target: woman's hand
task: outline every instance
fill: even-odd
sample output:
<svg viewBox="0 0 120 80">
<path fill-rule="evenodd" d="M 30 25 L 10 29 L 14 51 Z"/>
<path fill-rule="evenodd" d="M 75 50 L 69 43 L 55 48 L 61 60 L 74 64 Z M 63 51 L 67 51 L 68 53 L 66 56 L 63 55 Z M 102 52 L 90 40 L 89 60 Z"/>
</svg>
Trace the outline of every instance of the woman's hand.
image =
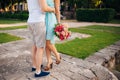
<svg viewBox="0 0 120 80">
<path fill-rule="evenodd" d="M 53 8 L 53 13 L 55 13 L 55 8 Z"/>
</svg>

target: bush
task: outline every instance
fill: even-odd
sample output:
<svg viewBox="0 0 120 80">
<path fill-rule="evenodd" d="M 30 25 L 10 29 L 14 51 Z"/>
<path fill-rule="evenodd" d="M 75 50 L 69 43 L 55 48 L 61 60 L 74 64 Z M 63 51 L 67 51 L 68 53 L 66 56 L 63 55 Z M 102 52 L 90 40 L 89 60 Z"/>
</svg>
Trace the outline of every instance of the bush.
<svg viewBox="0 0 120 80">
<path fill-rule="evenodd" d="M 113 19 L 113 18 L 115 14 L 115 10 L 110 8 L 104 8 L 102 9 L 77 9 L 76 14 L 76 18 L 78 21 L 82 21 L 95 22 L 107 22 Z"/>
<path fill-rule="evenodd" d="M 120 20 L 120 13 L 119 13 L 117 14 L 116 14 L 114 18 Z"/>
<path fill-rule="evenodd" d="M 10 18 L 14 19 L 27 20 L 28 16 L 28 12 L 3 12 L 5 13 L 0 13 L 0 18 Z"/>
</svg>

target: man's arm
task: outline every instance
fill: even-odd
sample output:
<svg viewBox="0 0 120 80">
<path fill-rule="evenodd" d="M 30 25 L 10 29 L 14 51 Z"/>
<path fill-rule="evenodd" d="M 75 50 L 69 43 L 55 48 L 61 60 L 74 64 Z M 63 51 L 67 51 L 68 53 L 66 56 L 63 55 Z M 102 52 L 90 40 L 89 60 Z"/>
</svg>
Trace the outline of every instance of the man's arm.
<svg viewBox="0 0 120 80">
<path fill-rule="evenodd" d="M 41 6 L 42 11 L 47 12 L 55 12 L 55 8 L 52 8 L 48 6 L 46 0 L 39 0 L 40 8 Z"/>
</svg>

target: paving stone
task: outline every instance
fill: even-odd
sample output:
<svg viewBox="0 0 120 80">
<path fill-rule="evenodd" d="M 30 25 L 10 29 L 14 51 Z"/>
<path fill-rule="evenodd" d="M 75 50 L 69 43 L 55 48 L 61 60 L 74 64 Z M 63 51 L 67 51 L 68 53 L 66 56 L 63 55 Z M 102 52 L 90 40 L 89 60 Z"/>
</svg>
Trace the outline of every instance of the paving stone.
<svg viewBox="0 0 120 80">
<path fill-rule="evenodd" d="M 68 77 L 65 75 L 58 72 L 57 72 L 50 73 L 52 74 L 50 75 L 58 80 L 71 80 L 70 77 Z"/>
<path fill-rule="evenodd" d="M 1 73 L 0 76 L 0 80 L 5 80 L 5 79 Z"/>
<path fill-rule="evenodd" d="M 21 79 L 26 80 L 27 80 L 24 73 L 22 72 L 18 72 L 20 73 L 11 74 L 13 75 L 5 76 L 5 79 L 7 80 L 23 80 Z"/>
<path fill-rule="evenodd" d="M 74 74 L 76 75 L 72 75 L 71 78 L 73 80 L 91 80 L 79 74 Z"/>
<path fill-rule="evenodd" d="M 90 80 L 93 80 L 94 79 L 96 80 L 97 79 L 97 76 L 95 76 L 95 74 L 93 74 L 93 72 L 90 70 L 89 69 L 82 69 L 81 71 L 79 71 L 79 74 L 83 75 L 84 76 L 90 79 Z M 82 70 L 84 70 L 82 71 Z"/>
<path fill-rule="evenodd" d="M 116 45 L 111 45 L 106 48 L 110 49 L 108 48 L 115 50 L 120 50 L 120 46 Z"/>
<path fill-rule="evenodd" d="M 4 47 L 0 46 L 0 56 L 3 52 L 7 51 Z"/>
<path fill-rule="evenodd" d="M 73 77 L 74 72 L 69 71 L 71 70 L 67 70 L 60 73 L 63 74 L 66 76 L 70 78 L 72 75 Z"/>
<path fill-rule="evenodd" d="M 92 68 L 91 69 L 96 75 L 98 78 L 98 80 L 118 80 L 109 70 L 102 66 L 98 64 Z"/>
<path fill-rule="evenodd" d="M 115 42 L 115 46 L 116 45 L 120 46 L 120 41 L 116 41 L 118 42 Z"/>
<path fill-rule="evenodd" d="M 110 59 L 112 55 L 109 55 L 109 53 L 104 54 L 106 53 L 97 52 L 93 55 L 96 56 L 98 56 L 104 59 L 104 62 L 106 60 L 110 60 Z"/>
<path fill-rule="evenodd" d="M 73 67 L 69 70 L 73 72 L 74 72 L 75 76 L 77 74 L 79 74 L 89 79 L 95 79 L 96 77 L 91 70 L 78 67 Z"/>
<path fill-rule="evenodd" d="M 76 64 L 78 67 L 82 67 L 88 69 L 89 69 L 95 65 L 95 63 L 84 60 L 80 60 L 82 61 L 78 60 L 78 62 L 76 62 Z"/>
<path fill-rule="evenodd" d="M 104 58 L 100 56 L 95 55 L 93 56 L 89 56 L 89 57 L 84 60 L 86 60 L 90 62 L 92 62 L 96 64 L 101 64 L 102 65 L 105 60 Z"/>
<path fill-rule="evenodd" d="M 63 60 L 64 61 L 70 63 L 71 65 L 75 65 L 79 66 L 79 67 L 90 68 L 95 65 L 95 64 L 84 60 L 72 57 L 71 56 L 62 54 Z"/>
<path fill-rule="evenodd" d="M 118 51 L 116 50 L 106 48 L 99 51 L 100 52 L 104 54 L 113 55 Z"/>
<path fill-rule="evenodd" d="M 72 67 L 74 66 L 72 65 L 71 64 L 64 61 L 60 61 L 62 62 L 58 65 L 54 64 L 53 67 L 55 69 L 52 69 L 52 72 L 61 72 L 66 71 Z"/>
</svg>

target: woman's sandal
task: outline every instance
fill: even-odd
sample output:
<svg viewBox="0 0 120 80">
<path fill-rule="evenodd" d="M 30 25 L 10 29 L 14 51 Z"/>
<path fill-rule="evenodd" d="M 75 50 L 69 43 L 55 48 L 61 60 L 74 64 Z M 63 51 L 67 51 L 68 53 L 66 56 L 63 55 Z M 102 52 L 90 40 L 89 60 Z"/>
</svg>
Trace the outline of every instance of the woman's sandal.
<svg viewBox="0 0 120 80">
<path fill-rule="evenodd" d="M 44 70 L 47 71 L 53 68 L 53 64 L 52 62 L 49 66 L 45 66 Z"/>
<path fill-rule="evenodd" d="M 61 60 L 61 56 L 60 55 L 60 60 L 56 60 L 56 64 L 60 64 Z"/>
</svg>

